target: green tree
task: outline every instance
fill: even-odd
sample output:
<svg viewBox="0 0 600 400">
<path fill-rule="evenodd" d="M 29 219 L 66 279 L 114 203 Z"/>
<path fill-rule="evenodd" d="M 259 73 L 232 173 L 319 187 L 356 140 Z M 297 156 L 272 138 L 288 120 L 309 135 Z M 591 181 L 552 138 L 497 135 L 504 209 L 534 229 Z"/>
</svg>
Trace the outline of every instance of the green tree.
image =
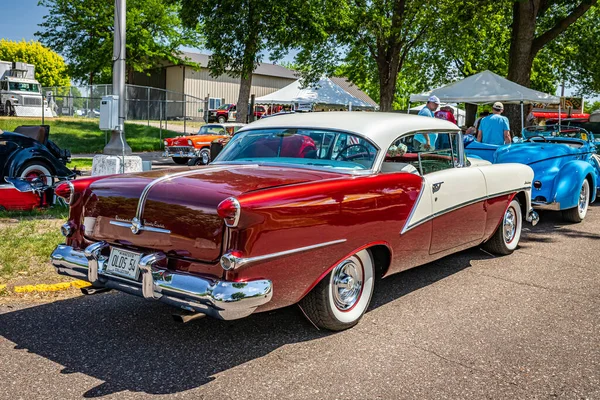
<svg viewBox="0 0 600 400">
<path fill-rule="evenodd" d="M 114 18 L 114 2 L 105 0 L 40 0 L 38 4 L 50 9 L 40 26 L 41 30 L 35 34 L 42 42 L 67 58 L 71 75 L 75 80 L 89 84 L 100 83 L 110 83 L 112 74 Z M 159 66 L 166 60 L 175 63 L 181 63 L 177 56 L 181 46 L 199 47 L 202 38 L 197 30 L 182 27 L 178 14 L 179 8 L 176 4 L 168 4 L 162 0 L 129 0 L 127 4 L 126 57 L 127 79 L 131 80 L 134 71 L 143 72 Z"/>
<path fill-rule="evenodd" d="M 592 103 L 584 103 L 584 112 L 586 113 L 590 113 L 590 114 L 595 111 L 600 109 L 600 101 L 595 101 Z"/>
<path fill-rule="evenodd" d="M 69 85 L 70 81 L 65 63 L 62 57 L 51 50 L 45 47 L 41 43 L 34 41 L 24 41 L 17 42 L 0 39 L 0 60 L 14 62 L 23 62 L 35 65 L 35 77 L 43 87 L 54 86 L 62 86 Z"/>
<path fill-rule="evenodd" d="M 323 42 L 316 44 L 312 41 L 304 45 L 297 58 L 298 62 L 304 66 L 301 71 L 305 80 L 312 80 L 324 73 L 330 73 L 342 58 L 347 64 L 345 71 L 351 80 L 366 83 L 372 88 L 376 81 L 378 90 L 370 90 L 374 95 L 377 91 L 381 111 L 390 111 L 396 99 L 398 76 L 416 48 L 423 43 L 426 37 L 434 28 L 432 19 L 438 11 L 436 3 L 411 0 L 345 0 L 341 6 L 333 7 L 329 18 L 337 22 L 323 30 Z M 376 80 L 371 72 L 374 68 L 377 72 Z M 347 49 L 346 55 L 341 49 Z"/>
<path fill-rule="evenodd" d="M 204 26 L 205 47 L 212 52 L 208 65 L 211 75 L 215 77 L 224 74 L 240 78 L 240 86 L 237 104 L 237 121 L 246 121 L 253 76 L 253 72 L 263 58 L 263 54 L 269 53 L 271 60 L 280 60 L 290 48 L 302 41 L 315 41 L 329 22 L 325 15 L 332 15 L 326 12 L 327 6 L 335 0 L 314 0 L 308 1 L 292 0 L 286 1 L 270 0 L 171 0 L 181 4 L 180 15 L 185 25 L 191 29 L 199 25 Z"/>
</svg>

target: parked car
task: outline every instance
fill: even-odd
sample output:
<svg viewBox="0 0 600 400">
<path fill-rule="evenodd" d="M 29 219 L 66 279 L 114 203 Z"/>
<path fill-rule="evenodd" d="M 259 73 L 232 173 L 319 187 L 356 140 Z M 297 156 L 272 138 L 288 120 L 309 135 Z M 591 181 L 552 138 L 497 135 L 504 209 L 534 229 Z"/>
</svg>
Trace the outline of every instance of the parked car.
<svg viewBox="0 0 600 400">
<path fill-rule="evenodd" d="M 208 123 L 214 122 L 223 123 L 230 121 L 235 121 L 236 117 L 236 104 L 225 104 L 214 110 L 208 110 Z M 264 106 L 257 105 L 255 106 L 254 115 L 256 119 L 262 118 L 262 116 L 266 114 L 267 110 Z"/>
<path fill-rule="evenodd" d="M 517 248 L 524 220 L 538 222 L 530 203 L 533 170 L 522 164 L 493 165 L 480 159 L 472 164 L 464 157 L 461 132 L 456 125 L 437 119 L 400 114 L 326 112 L 283 116 L 261 120 L 243 127 L 210 166 L 107 177 L 74 189 L 64 183 L 56 189 L 58 195 L 71 199 L 70 215 L 64 229 L 66 242 L 54 249 L 51 258 L 58 273 L 91 281 L 94 290 L 115 289 L 166 303 L 186 310 L 229 320 L 298 303 L 315 326 L 338 331 L 355 325 L 368 308 L 379 275 L 384 277 L 480 244 L 495 254 L 509 254 Z M 413 148 L 415 134 L 432 132 L 447 136 L 448 147 L 426 152 Z"/>
<path fill-rule="evenodd" d="M 569 222 L 580 222 L 585 218 L 590 203 L 596 200 L 597 192 L 600 188 L 600 158 L 596 153 L 596 146 L 593 135 L 584 129 L 572 126 L 545 125 L 525 128 L 522 133 L 522 139 L 516 138 L 515 143 L 501 146 L 472 142 L 466 145 L 467 154 L 481 157 L 496 163 L 523 163 L 533 168 L 535 174 L 533 182 L 533 206 L 538 209 L 561 211 L 564 219 Z"/>
<path fill-rule="evenodd" d="M 174 138 L 168 138 L 164 140 L 165 151 L 162 157 L 171 157 L 176 164 L 187 164 L 190 160 L 194 161 L 192 165 L 204 165 L 209 163 L 211 159 L 210 148 L 211 142 L 217 139 L 230 137 L 245 124 L 235 123 L 225 123 L 223 124 L 211 124 L 203 125 L 196 134 L 185 136 L 178 136 Z"/>
<path fill-rule="evenodd" d="M 45 190 L 23 193 L 16 190 L 13 185 L 7 183 L 6 178 L 20 178 L 31 182 L 38 181 L 49 190 L 56 180 L 63 179 L 69 179 L 75 176 L 75 172 L 65 166 L 70 160 L 70 152 L 59 148 L 55 143 L 48 139 L 50 130 L 48 125 L 41 126 L 19 126 L 12 132 L 0 131 L 0 209 L 17 210 L 29 210 L 36 207 L 51 205 L 53 198 L 51 191 Z"/>
</svg>

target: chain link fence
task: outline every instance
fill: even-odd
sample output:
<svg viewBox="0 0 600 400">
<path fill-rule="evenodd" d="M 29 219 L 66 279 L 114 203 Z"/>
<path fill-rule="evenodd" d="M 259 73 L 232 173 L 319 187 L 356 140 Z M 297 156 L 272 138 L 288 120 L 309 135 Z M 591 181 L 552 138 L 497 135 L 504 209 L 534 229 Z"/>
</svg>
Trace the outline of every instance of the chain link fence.
<svg viewBox="0 0 600 400">
<path fill-rule="evenodd" d="M 126 121 L 131 122 L 145 123 L 155 126 L 185 133 L 196 131 L 198 126 L 198 122 L 203 122 L 207 106 L 206 100 L 185 94 L 152 87 L 132 85 L 126 85 Z M 61 87 L 43 87 L 43 94 L 47 98 L 49 107 L 53 115 L 58 116 L 90 118 L 99 118 L 101 98 L 113 94 L 112 85 L 108 84 L 88 85 Z"/>
</svg>

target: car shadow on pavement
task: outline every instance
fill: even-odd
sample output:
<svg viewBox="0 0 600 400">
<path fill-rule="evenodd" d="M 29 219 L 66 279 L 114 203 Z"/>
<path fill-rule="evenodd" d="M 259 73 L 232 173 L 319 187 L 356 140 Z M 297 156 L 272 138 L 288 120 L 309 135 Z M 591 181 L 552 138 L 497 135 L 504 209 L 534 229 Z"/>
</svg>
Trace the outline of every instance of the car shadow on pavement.
<svg viewBox="0 0 600 400">
<path fill-rule="evenodd" d="M 520 246 L 525 248 L 530 247 L 527 243 L 534 242 L 552 243 L 560 240 L 549 236 L 552 234 L 556 234 L 570 238 L 580 238 L 596 240 L 600 240 L 600 234 L 590 232 L 585 230 L 591 222 L 585 220 L 580 223 L 574 223 L 565 221 L 560 212 L 552 211 L 540 212 L 540 223 L 534 227 L 529 226 L 525 226 L 523 241 Z"/>
<path fill-rule="evenodd" d="M 81 394 L 88 399 L 127 390 L 151 394 L 173 394 L 199 387 L 215 379 L 214 375 L 263 356 L 287 344 L 309 341 L 335 334 L 327 331 L 319 331 L 303 318 L 300 309 L 296 306 L 254 315 L 237 321 L 222 321 L 206 318 L 183 324 L 174 322 L 169 315 L 174 309 L 162 304 L 120 293 L 111 292 L 94 296 L 73 298 L 0 314 L 0 335 L 15 343 L 17 349 L 24 349 L 64 366 L 62 374 L 81 373 L 105 382 Z M 391 276 L 378 282 L 370 309 L 378 308 L 405 295 L 445 278 L 471 266 L 471 260 L 491 257 L 477 249 L 471 249 L 429 264 Z"/>
</svg>

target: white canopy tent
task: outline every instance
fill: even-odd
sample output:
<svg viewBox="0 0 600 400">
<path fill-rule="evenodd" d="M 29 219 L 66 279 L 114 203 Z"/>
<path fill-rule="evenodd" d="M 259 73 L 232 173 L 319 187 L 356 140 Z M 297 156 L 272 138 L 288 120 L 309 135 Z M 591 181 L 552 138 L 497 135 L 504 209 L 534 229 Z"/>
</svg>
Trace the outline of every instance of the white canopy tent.
<svg viewBox="0 0 600 400">
<path fill-rule="evenodd" d="M 298 103 L 321 104 L 347 106 L 351 110 L 352 108 L 373 109 L 373 106 L 347 92 L 328 78 L 321 78 L 317 84 L 313 86 L 305 88 L 301 88 L 300 79 L 279 90 L 268 95 L 256 98 L 255 101 L 258 104 L 294 104 Z"/>
<path fill-rule="evenodd" d="M 458 103 L 483 104 L 487 104 L 499 101 L 505 103 L 512 103 L 521 104 L 521 115 L 523 112 L 523 104 L 532 103 L 560 104 L 560 98 L 519 85 L 492 72 L 487 70 L 482 72 L 430 91 L 418 94 L 414 94 L 410 96 L 410 102 L 426 102 L 430 96 L 435 95 L 443 102 Z M 522 126 L 523 124 L 523 115 L 522 116 Z"/>
<path fill-rule="evenodd" d="M 440 103 L 440 108 L 446 106 L 452 108 L 455 117 L 457 121 L 457 125 L 459 126 L 463 126 L 465 124 L 466 114 L 465 110 L 460 109 L 452 105 L 443 103 L 441 105 Z M 409 111 L 420 111 L 424 106 L 425 108 L 425 104 L 421 104 L 423 105 L 416 106 L 409 109 Z"/>
</svg>

